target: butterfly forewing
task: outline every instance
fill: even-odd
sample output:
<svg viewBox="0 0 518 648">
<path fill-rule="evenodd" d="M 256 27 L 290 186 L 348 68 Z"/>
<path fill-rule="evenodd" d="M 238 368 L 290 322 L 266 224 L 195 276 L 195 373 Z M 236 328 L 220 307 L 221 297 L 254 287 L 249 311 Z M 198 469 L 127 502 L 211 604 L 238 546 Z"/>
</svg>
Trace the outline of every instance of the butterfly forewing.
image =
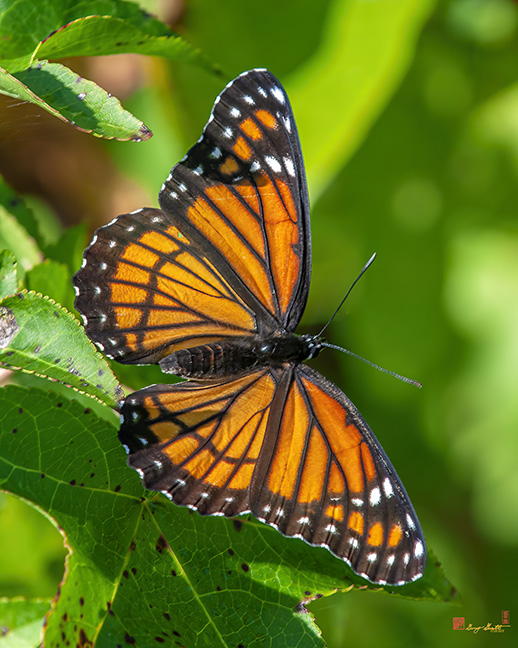
<svg viewBox="0 0 518 648">
<path fill-rule="evenodd" d="M 280 329 L 293 331 L 300 319 L 307 300 L 310 272 L 310 244 L 309 211 L 306 181 L 299 140 L 291 108 L 286 93 L 275 77 L 264 69 L 243 74 L 229 84 L 217 99 L 200 141 L 191 149 L 183 161 L 174 167 L 159 195 L 160 205 L 176 225 L 191 238 L 217 267 L 233 289 L 257 314 L 260 334 Z"/>
<path fill-rule="evenodd" d="M 374 435 L 353 404 L 335 385 L 307 366 L 302 365 L 286 372 L 272 402 L 265 443 L 258 461 L 251 487 L 250 508 L 253 514 L 287 535 L 300 537 L 312 544 L 324 546 L 351 565 L 356 572 L 375 582 L 399 584 L 413 580 L 422 575 L 426 559 L 423 535 L 409 499 L 395 471 Z"/>
</svg>

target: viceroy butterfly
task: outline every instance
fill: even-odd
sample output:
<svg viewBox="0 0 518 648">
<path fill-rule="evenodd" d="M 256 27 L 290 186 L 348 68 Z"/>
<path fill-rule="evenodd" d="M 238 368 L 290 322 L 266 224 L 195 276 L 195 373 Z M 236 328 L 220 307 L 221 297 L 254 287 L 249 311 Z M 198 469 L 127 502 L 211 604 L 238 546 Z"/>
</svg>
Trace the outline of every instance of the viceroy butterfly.
<svg viewBox="0 0 518 648">
<path fill-rule="evenodd" d="M 348 397 L 327 379 L 302 362 L 317 355 L 323 343 L 318 337 L 294 334 L 306 305 L 310 279 L 310 232 L 308 195 L 300 142 L 288 97 L 280 82 L 267 70 L 257 69 L 243 73 L 229 84 L 217 98 L 200 140 L 172 170 L 159 194 L 160 209 L 145 208 L 118 217 L 97 231 L 74 278 L 77 310 L 82 314 L 88 336 L 111 358 L 130 364 L 159 363 L 163 371 L 189 379 L 181 383 L 151 386 L 133 393 L 122 402 L 119 438 L 129 452 L 129 464 L 139 472 L 146 488 L 164 492 L 175 504 L 187 505 L 202 514 L 233 516 L 248 512 L 284 533 L 327 548 L 350 565 L 355 572 L 374 583 L 400 585 L 421 578 L 426 562 L 426 545 L 418 520 L 404 487 L 376 438 Z"/>
</svg>

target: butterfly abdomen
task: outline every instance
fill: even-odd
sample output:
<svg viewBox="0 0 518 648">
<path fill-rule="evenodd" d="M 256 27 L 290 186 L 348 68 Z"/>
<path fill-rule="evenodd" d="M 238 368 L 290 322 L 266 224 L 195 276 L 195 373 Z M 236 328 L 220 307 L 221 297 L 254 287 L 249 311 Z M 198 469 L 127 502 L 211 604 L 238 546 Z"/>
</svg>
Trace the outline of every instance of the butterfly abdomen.
<svg viewBox="0 0 518 648">
<path fill-rule="evenodd" d="M 243 374 L 264 367 L 276 367 L 288 362 L 299 363 L 316 355 L 321 347 L 320 342 L 311 336 L 299 336 L 291 334 L 276 336 L 265 337 L 253 336 L 245 336 L 185 349 L 178 350 L 160 361 L 160 366 L 164 372 L 171 373 L 185 378 L 214 379 Z"/>
</svg>

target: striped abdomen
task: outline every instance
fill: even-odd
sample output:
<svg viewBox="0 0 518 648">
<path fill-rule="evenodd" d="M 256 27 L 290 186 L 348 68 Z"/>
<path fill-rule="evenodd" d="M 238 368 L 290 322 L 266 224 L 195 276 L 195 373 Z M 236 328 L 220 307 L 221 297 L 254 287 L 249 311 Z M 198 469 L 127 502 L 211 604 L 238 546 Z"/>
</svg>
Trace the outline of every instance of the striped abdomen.
<svg viewBox="0 0 518 648">
<path fill-rule="evenodd" d="M 305 360 L 316 356 L 320 350 L 321 345 L 317 338 L 308 335 L 298 336 L 292 334 L 267 337 L 249 336 L 237 337 L 191 348 L 178 350 L 160 361 L 160 365 L 163 371 L 187 378 L 208 379 L 214 379 L 243 374 L 264 367 L 277 367 L 288 362 L 300 363 Z"/>
</svg>

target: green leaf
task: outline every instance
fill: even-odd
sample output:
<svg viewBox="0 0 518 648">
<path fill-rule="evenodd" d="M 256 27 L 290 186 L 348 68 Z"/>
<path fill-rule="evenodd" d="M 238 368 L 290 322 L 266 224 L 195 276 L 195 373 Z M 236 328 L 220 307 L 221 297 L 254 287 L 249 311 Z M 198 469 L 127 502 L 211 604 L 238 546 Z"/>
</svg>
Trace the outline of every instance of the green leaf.
<svg viewBox="0 0 518 648">
<path fill-rule="evenodd" d="M 31 66 L 12 75 L 0 68 L 0 92 L 9 96 L 33 103 L 64 121 L 69 123 L 79 130 L 110 139 L 142 141 L 151 137 L 152 133 L 144 124 L 121 106 L 120 102 L 93 82 L 82 78 L 68 68 L 60 64 L 40 61 Z"/>
<path fill-rule="evenodd" d="M 110 55 L 131 52 L 141 54 L 166 57 L 181 62 L 199 63 L 210 70 L 214 71 L 213 67 L 204 59 L 199 51 L 195 49 L 181 37 L 170 30 L 167 26 L 150 16 L 137 20 L 122 19 L 114 16 L 100 16 L 90 15 L 67 24 L 51 35 L 36 48 L 33 58 L 61 58 L 71 56 L 87 56 Z"/>
<path fill-rule="evenodd" d="M 1 299 L 16 292 L 18 286 L 16 257 L 9 250 L 0 250 L 0 299 Z"/>
<path fill-rule="evenodd" d="M 0 366 L 10 369 L 18 369 L 67 384 L 102 401 L 111 407 L 116 408 L 119 399 L 123 396 L 122 389 L 102 356 L 95 349 L 84 333 L 77 319 L 62 307 L 51 299 L 32 292 L 23 291 L 12 297 L 8 297 L 0 301 Z"/>
<path fill-rule="evenodd" d="M 41 249 L 42 241 L 39 228 L 38 223 L 31 209 L 26 204 L 22 198 L 6 183 L 4 179 L 0 175 L 0 203 L 18 222 L 37 243 Z"/>
<path fill-rule="evenodd" d="M 164 496 L 145 492 L 136 473 L 126 466 L 125 455 L 113 427 L 79 404 L 42 390 L 9 386 L 0 390 L 0 487 L 27 500 L 46 511 L 64 531 L 70 551 L 65 578 L 46 625 L 46 645 L 76 645 L 81 637 L 100 646 L 135 644 L 141 648 L 153 647 L 162 641 L 171 646 L 177 640 L 186 646 L 300 646 L 323 646 L 323 642 L 311 616 L 300 606 L 301 602 L 357 584 L 379 590 L 353 574 L 344 562 L 337 559 L 324 549 L 312 547 L 300 540 L 285 538 L 274 529 L 251 519 L 230 520 L 216 517 L 204 517 L 172 504 Z M 428 570 L 440 576 L 440 589 L 434 590 L 427 575 L 415 584 L 385 589 L 406 596 L 440 599 L 449 594 L 449 586 L 433 563 Z"/>
<path fill-rule="evenodd" d="M 71 281 L 71 275 L 68 267 L 63 264 L 50 260 L 45 260 L 43 263 L 36 265 L 27 272 L 25 282 L 26 288 L 30 290 L 46 296 L 63 306 L 73 313 L 74 297 Z"/>
<path fill-rule="evenodd" d="M 124 365 L 114 360 L 110 360 L 110 365 L 114 373 L 122 384 L 130 387 L 134 390 L 142 389 L 152 384 L 163 383 L 165 378 L 168 382 L 175 382 L 176 377 L 171 374 L 166 377 L 158 365 Z"/>
<path fill-rule="evenodd" d="M 92 0 L 88 2 L 78 2 L 74 0 L 54 0 L 50 3 L 46 0 L 3 0 L 0 11 L 0 32 L 4 35 L 0 43 L 0 58 L 5 59 L 7 68 L 11 71 L 23 69 L 34 58 L 116 54 L 126 52 L 166 56 L 175 60 L 194 63 L 213 71 L 214 69 L 199 52 L 163 23 L 139 7 L 136 3 L 123 0 Z"/>
<path fill-rule="evenodd" d="M 382 111 L 410 65 L 418 36 L 435 3 L 430 0 L 341 0 L 331 5 L 327 28 L 321 39 L 322 44 L 312 57 L 286 85 L 291 102 L 296 108 L 295 113 L 302 142 L 312 201 L 317 199 L 362 142 L 372 124 Z"/>
<path fill-rule="evenodd" d="M 19 265 L 19 273 L 27 270 L 35 264 L 41 261 L 42 256 L 38 247 L 33 238 L 29 235 L 27 231 L 6 208 L 0 205 L 0 249 L 6 249 L 11 251 L 15 256 Z"/>
<path fill-rule="evenodd" d="M 87 244 L 87 226 L 85 222 L 81 224 L 67 228 L 60 237 L 58 241 L 43 248 L 45 257 L 67 265 L 72 274 L 76 272 L 81 265 L 83 256 L 83 252 Z"/>
<path fill-rule="evenodd" d="M 43 627 L 43 621 L 51 606 L 51 601 L 37 599 L 31 600 L 19 599 L 5 599 L 0 599 L 0 648 L 33 648 L 40 644 Z"/>
</svg>

